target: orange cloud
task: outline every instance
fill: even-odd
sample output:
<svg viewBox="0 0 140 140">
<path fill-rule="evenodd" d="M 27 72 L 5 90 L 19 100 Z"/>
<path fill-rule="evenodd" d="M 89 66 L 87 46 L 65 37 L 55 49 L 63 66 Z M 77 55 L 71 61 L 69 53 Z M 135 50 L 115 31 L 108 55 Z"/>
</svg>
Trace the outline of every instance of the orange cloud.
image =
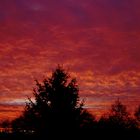
<svg viewBox="0 0 140 140">
<path fill-rule="evenodd" d="M 53 69 L 58 64 L 63 64 L 78 80 L 80 88 L 80 96 L 86 98 L 86 107 L 95 110 L 99 114 L 109 107 L 110 103 L 119 97 L 122 101 L 123 100 L 128 106 L 130 102 L 135 107 L 139 102 L 140 66 L 139 62 L 140 58 L 140 47 L 139 49 L 140 41 L 140 22 L 139 17 L 140 9 L 139 11 L 140 2 L 137 0 L 130 1 L 122 0 L 115 1 L 107 0 L 106 1 L 100 0 L 89 1 L 81 0 L 74 1 L 74 0 L 69 1 L 59 0 L 61 1 L 35 0 L 27 0 L 29 1 L 20 0 L 15 2 L 11 1 L 0 1 L 0 48 L 0 103 L 5 104 L 9 101 L 9 106 L 13 107 L 13 104 L 18 107 L 21 109 L 15 111 L 15 115 L 14 114 L 14 108 L 12 112 L 8 111 L 12 119 L 16 115 L 19 110 L 20 113 L 22 106 L 16 103 L 18 100 L 22 104 L 27 95 L 32 96 L 32 89 L 34 85 L 34 79 L 41 79 Z M 1 106 L 0 110 L 3 111 L 3 106 Z M 1 112 L 0 119 L 3 116 Z"/>
</svg>

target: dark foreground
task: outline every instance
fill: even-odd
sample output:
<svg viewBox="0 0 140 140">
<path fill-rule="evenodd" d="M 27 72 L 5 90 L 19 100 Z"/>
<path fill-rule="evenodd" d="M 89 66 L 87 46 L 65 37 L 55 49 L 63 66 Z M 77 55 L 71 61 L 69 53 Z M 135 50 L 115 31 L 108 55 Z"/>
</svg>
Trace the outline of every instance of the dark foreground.
<svg viewBox="0 0 140 140">
<path fill-rule="evenodd" d="M 140 131 L 138 130 L 126 130 L 122 131 L 118 130 L 87 130 L 83 130 L 79 132 L 77 131 L 73 133 L 68 132 L 70 133 L 63 132 L 48 134 L 34 134 L 16 133 L 0 133 L 0 140 L 37 140 L 51 140 L 55 139 L 56 140 L 68 140 L 68 139 L 72 140 L 76 139 L 95 140 L 128 140 L 140 140 Z"/>
</svg>

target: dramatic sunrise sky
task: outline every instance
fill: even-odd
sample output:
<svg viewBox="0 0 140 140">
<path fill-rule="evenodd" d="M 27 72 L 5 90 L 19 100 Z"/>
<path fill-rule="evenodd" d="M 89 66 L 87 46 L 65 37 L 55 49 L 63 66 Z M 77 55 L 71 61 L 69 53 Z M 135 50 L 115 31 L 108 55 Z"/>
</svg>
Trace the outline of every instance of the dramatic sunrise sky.
<svg viewBox="0 0 140 140">
<path fill-rule="evenodd" d="M 69 72 L 77 78 L 80 88 L 80 96 L 86 98 L 86 107 L 95 112 L 97 115 L 105 111 L 114 100 L 118 98 L 126 104 L 132 109 L 140 103 L 140 0 L 0 0 L 0 119 L 7 118 L 12 119 L 21 113 L 21 109 L 22 111 L 26 97 L 32 95 L 32 90 L 35 84 L 33 79 L 38 79 L 40 80 L 54 69 L 59 64 L 63 64 L 66 69 L 69 69 Z"/>
</svg>

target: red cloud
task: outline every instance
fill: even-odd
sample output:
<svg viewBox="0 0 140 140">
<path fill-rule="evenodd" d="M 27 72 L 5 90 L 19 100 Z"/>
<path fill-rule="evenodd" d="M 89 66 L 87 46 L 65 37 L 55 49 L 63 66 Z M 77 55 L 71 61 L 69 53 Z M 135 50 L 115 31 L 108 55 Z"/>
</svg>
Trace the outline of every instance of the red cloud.
<svg viewBox="0 0 140 140">
<path fill-rule="evenodd" d="M 74 0 L 69 1 L 59 0 L 61 1 L 31 0 L 26 1 L 22 0 L 16 2 L 11 0 L 12 1 L 0 1 L 0 26 L 0 74 L 1 78 L 0 85 L 1 114 L 0 118 L 3 118 L 5 109 L 8 113 L 8 109 L 3 106 L 9 101 L 22 100 L 26 98 L 27 95 L 32 96 L 32 89 L 34 85 L 34 78 L 41 79 L 48 73 L 58 64 L 64 64 L 64 66 L 70 68 L 70 71 L 77 77 L 80 87 L 80 96 L 87 98 L 86 107 L 96 110 L 98 113 L 104 111 L 110 104 L 114 100 L 119 97 L 121 99 L 127 104 L 132 103 L 135 107 L 139 102 L 140 65 L 139 63 L 140 57 L 139 55 L 140 51 L 139 47 L 140 43 L 140 24 L 139 15 L 140 11 L 139 8 L 140 2 L 137 0 L 129 1 L 131 0 L 117 1 L 105 0 L 107 1 L 100 0 L 89 1 L 81 0 L 74 1 Z M 9 110 L 9 116 L 13 118 L 22 107 L 17 104 L 9 104 L 13 110 L 11 113 Z M 20 109 L 14 110 L 16 105 Z"/>
</svg>

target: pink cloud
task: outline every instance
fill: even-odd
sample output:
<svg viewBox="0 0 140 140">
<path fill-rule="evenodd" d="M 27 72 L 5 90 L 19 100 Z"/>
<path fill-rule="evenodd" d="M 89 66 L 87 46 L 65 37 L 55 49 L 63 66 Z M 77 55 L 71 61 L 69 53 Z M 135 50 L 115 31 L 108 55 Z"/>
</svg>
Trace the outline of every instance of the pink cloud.
<svg viewBox="0 0 140 140">
<path fill-rule="evenodd" d="M 103 0 L 91 0 L 87 1 L 83 0 L 65 0 L 58 1 L 34 0 L 23 1 L 25 0 L 13 1 L 6 1 L 0 1 L 0 52 L 0 74 L 1 78 L 0 85 L 0 100 L 6 103 L 8 99 L 14 102 L 16 100 L 23 100 L 28 94 L 32 97 L 32 89 L 34 85 L 34 78 L 43 79 L 44 75 L 50 72 L 58 64 L 62 64 L 72 72 L 77 78 L 81 89 L 80 93 L 81 97 L 87 98 L 87 107 L 95 109 L 99 113 L 98 109 L 102 111 L 109 106 L 112 101 L 118 97 L 122 99 L 125 103 L 129 104 L 129 102 L 135 104 L 135 105 L 139 103 L 139 78 L 140 64 L 139 65 L 140 56 L 139 55 L 140 51 L 139 47 L 140 43 L 140 24 L 139 15 L 140 11 L 139 8 L 140 2 L 137 0 L 118 1 L 110 0 L 105 1 Z M 13 111 L 11 115 L 16 116 Z"/>
</svg>

